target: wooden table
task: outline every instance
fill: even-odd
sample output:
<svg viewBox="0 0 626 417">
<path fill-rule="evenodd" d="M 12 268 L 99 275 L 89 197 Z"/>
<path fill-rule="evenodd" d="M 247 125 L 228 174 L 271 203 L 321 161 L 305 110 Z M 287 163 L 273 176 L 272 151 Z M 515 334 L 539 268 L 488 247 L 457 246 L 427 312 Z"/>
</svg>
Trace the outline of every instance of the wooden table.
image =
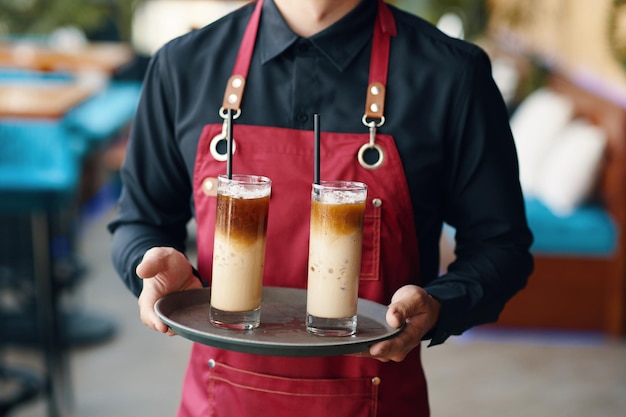
<svg viewBox="0 0 626 417">
<path fill-rule="evenodd" d="M 126 43 L 98 42 L 90 43 L 84 46 L 70 49 L 62 49 L 50 47 L 44 44 L 23 42 L 0 42 L 0 67 L 11 68 L 18 68 L 42 71 L 74 72 L 85 71 L 98 71 L 110 74 L 133 59 L 132 49 Z"/>
<path fill-rule="evenodd" d="M 64 83 L 21 82 L 17 83 L 0 83 L 0 118 L 9 118 L 16 117 L 20 118 L 51 119 L 61 118 L 72 108 L 84 101 L 94 93 L 93 89 L 79 83 Z"/>
</svg>

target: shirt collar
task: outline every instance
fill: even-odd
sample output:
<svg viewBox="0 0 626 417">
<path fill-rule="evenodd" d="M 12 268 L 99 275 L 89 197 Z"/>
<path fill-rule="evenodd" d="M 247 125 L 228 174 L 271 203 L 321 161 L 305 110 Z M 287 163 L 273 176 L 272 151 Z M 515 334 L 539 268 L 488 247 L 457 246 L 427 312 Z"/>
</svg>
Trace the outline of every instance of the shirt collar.
<svg viewBox="0 0 626 417">
<path fill-rule="evenodd" d="M 377 8 L 377 0 L 362 0 L 357 7 L 332 26 L 310 38 L 311 43 L 342 72 L 371 38 L 373 34 L 373 29 Z M 256 45 L 259 51 L 263 64 L 281 54 L 300 38 L 288 27 L 277 8 L 273 0 L 265 0 L 262 12 L 262 18 Z"/>
</svg>

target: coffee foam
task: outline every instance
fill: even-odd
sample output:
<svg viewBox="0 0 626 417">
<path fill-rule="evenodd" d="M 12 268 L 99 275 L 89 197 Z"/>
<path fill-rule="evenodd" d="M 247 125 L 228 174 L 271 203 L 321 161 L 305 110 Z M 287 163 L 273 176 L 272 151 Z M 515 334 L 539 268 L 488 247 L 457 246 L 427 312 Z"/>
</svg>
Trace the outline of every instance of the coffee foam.
<svg viewBox="0 0 626 417">
<path fill-rule="evenodd" d="M 258 187 L 250 187 L 249 184 L 232 184 L 227 187 L 221 188 L 218 193 L 220 194 L 234 198 L 247 199 L 253 199 L 265 197 L 270 194 L 270 188 L 266 189 Z"/>
<path fill-rule="evenodd" d="M 329 191 L 325 191 L 316 195 L 316 200 L 322 203 L 327 204 L 354 204 L 359 203 L 363 201 L 365 196 L 365 192 L 361 193 L 356 192 L 352 191 L 338 190 L 331 190 Z M 314 195 L 316 192 L 314 190 Z"/>
</svg>

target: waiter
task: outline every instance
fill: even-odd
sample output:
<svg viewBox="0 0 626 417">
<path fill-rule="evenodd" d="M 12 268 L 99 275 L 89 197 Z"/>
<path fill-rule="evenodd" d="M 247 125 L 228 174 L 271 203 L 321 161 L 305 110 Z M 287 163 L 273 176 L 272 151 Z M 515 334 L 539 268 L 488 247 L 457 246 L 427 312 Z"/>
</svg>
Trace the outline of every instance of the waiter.
<svg viewBox="0 0 626 417">
<path fill-rule="evenodd" d="M 524 285 L 532 269 L 531 241 L 519 185 L 517 161 L 505 106 L 493 81 L 488 57 L 477 46 L 446 37 L 429 23 L 377 0 L 259 0 L 204 28 L 170 42 L 152 57 L 121 176 L 124 184 L 117 217 L 111 223 L 114 265 L 129 288 L 139 297 L 141 321 L 160 332 L 172 332 L 154 313 L 154 302 L 168 293 L 210 285 L 216 197 L 215 178 L 226 171 L 223 141 L 231 120 L 234 145 L 232 172 L 269 176 L 273 180 L 264 281 L 265 286 L 305 288 L 308 251 L 308 218 L 313 170 L 313 113 L 322 114 L 321 178 L 363 181 L 369 186 L 359 296 L 388 305 L 387 322 L 392 326 L 407 325 L 397 337 L 375 344 L 364 354 L 315 358 L 256 356 L 194 344 L 184 384 L 179 417 L 222 416 L 394 416 L 429 416 L 426 384 L 420 360 L 420 340 L 429 340 L 433 346 L 478 324 L 495 321 L 506 302 Z M 439 239 L 444 220 L 457 229 L 457 260 L 439 277 Z M 198 265 L 193 268 L 185 256 L 186 224 L 194 216 L 197 223 Z"/>
</svg>

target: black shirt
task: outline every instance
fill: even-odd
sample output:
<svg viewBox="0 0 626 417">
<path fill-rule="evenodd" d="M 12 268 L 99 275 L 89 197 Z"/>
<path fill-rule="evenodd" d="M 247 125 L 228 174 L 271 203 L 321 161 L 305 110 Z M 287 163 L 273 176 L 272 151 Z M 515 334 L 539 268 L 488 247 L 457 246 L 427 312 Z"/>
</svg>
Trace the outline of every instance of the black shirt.
<svg viewBox="0 0 626 417">
<path fill-rule="evenodd" d="M 517 160 L 506 109 L 491 76 L 490 61 L 484 52 L 474 45 L 445 36 L 428 22 L 392 7 L 399 33 L 392 40 L 385 109 L 386 123 L 378 130 L 395 138 L 411 193 L 420 253 L 421 280 L 425 289 L 442 303 L 440 318 L 431 343 L 442 343 L 450 334 L 459 334 L 473 325 L 495 321 L 504 305 L 525 283 L 533 267 L 529 248 L 533 238 L 527 226 L 519 183 Z M 246 6 L 208 26 L 170 42 L 154 55 L 146 75 L 143 93 L 131 134 L 126 160 L 121 173 L 124 186 L 119 203 L 119 213 L 109 227 L 114 234 L 112 255 L 117 270 L 134 294 L 141 292 L 141 282 L 133 272 L 147 249 L 154 246 L 172 246 L 184 252 L 187 222 L 193 214 L 192 181 L 196 149 L 203 125 L 223 122 L 218 113 L 244 31 L 254 6 Z M 265 3 L 238 123 L 312 130 L 311 114 L 322 113 L 324 131 L 367 133 L 361 120 L 364 113 L 376 0 L 364 0 L 339 22 L 309 39 L 301 38 L 289 29 L 271 0 Z M 439 241 L 444 220 L 457 229 L 457 259 L 445 275 L 439 276 Z"/>
</svg>

